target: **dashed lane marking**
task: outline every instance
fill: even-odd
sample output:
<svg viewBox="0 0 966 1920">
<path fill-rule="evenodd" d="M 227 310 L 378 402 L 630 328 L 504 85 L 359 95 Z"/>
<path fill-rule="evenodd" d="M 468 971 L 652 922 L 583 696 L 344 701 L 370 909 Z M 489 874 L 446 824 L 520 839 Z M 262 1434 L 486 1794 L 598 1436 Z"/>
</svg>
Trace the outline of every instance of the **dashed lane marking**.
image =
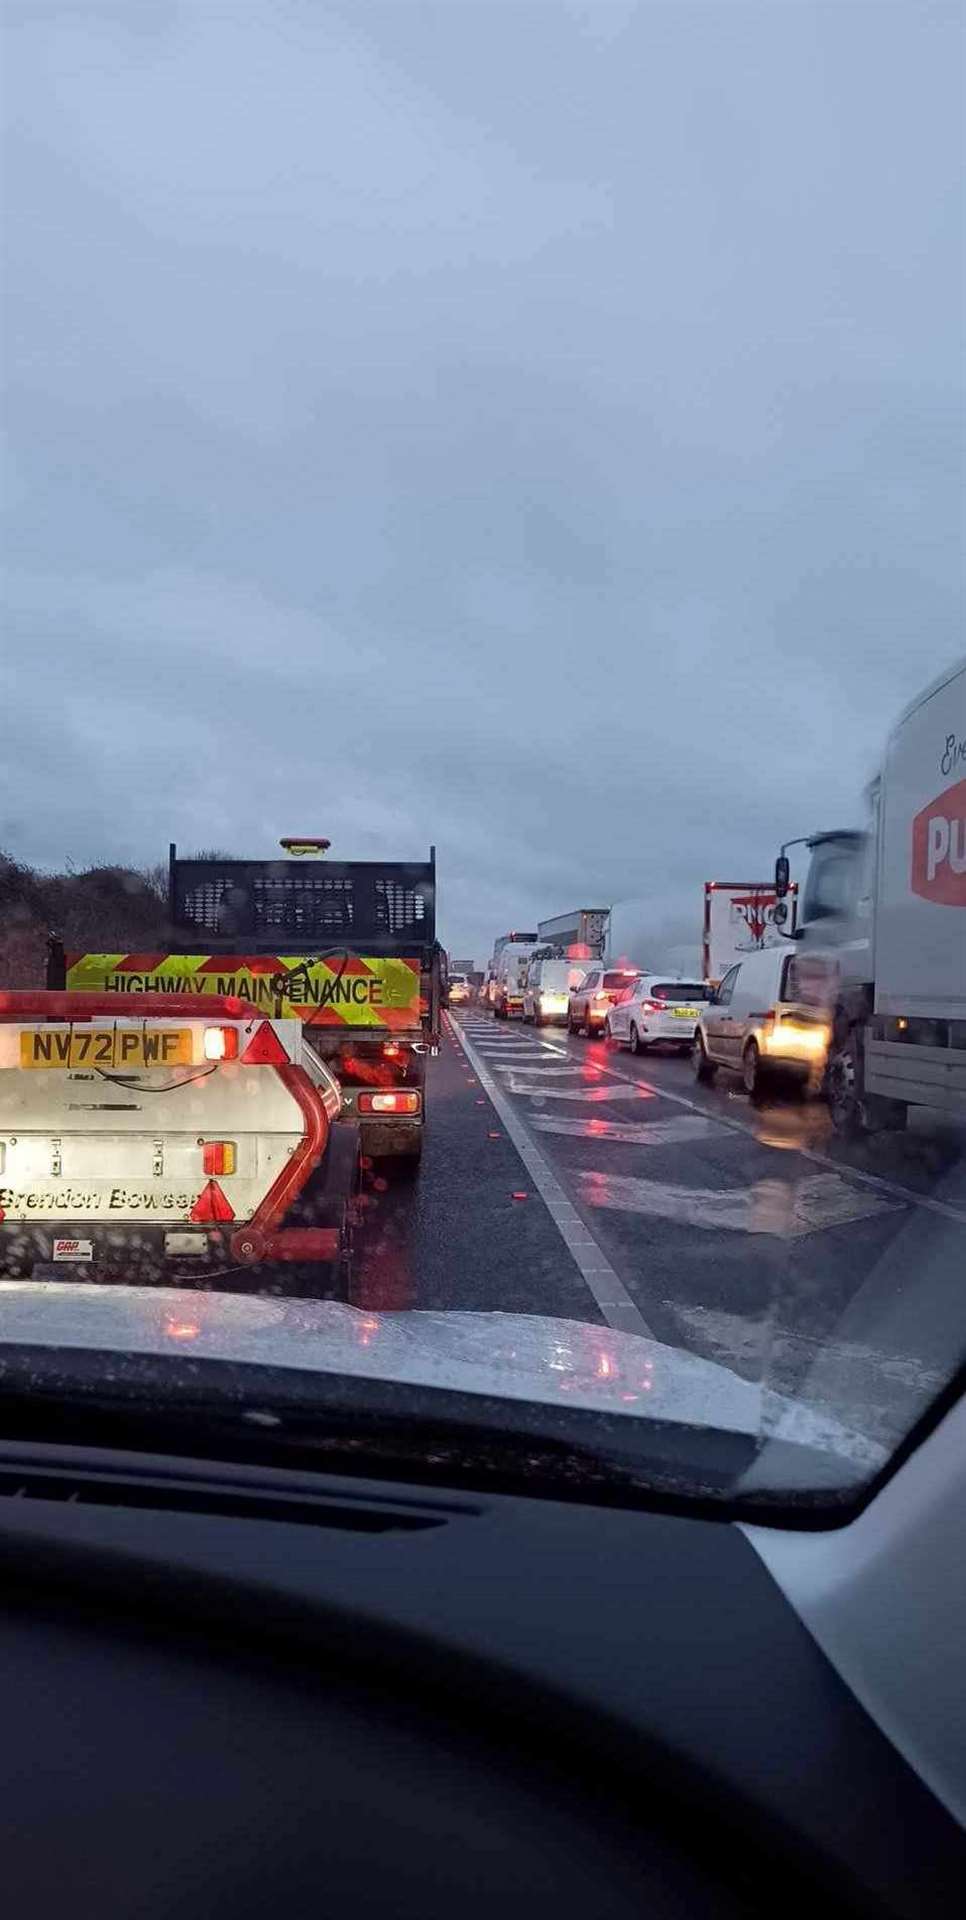
<svg viewBox="0 0 966 1920">
<path fill-rule="evenodd" d="M 492 1062 L 497 1071 L 510 1074 L 545 1077 L 568 1077 L 581 1074 L 582 1070 L 579 1066 L 570 1066 L 555 1064 L 535 1064 L 520 1068 L 517 1059 L 506 1061 Z"/>
<path fill-rule="evenodd" d="M 642 1214 L 692 1228 L 769 1235 L 783 1239 L 793 1239 L 886 1212 L 899 1211 L 902 1203 L 852 1189 L 836 1174 L 815 1176 L 799 1181 L 771 1178 L 759 1180 L 744 1188 L 728 1190 L 687 1188 L 635 1177 L 580 1170 L 581 1196 L 587 1205 Z"/>
<path fill-rule="evenodd" d="M 601 1104 L 613 1101 L 636 1101 L 653 1100 L 656 1096 L 656 1090 L 633 1085 L 609 1087 L 599 1084 L 570 1088 L 551 1087 L 526 1081 L 512 1077 L 506 1090 L 512 1094 L 528 1096 L 544 1100 L 549 1099 L 576 1101 L 585 1104 Z"/>
<path fill-rule="evenodd" d="M 721 1130 L 713 1119 L 681 1115 L 666 1121 L 621 1123 L 600 1118 L 582 1118 L 534 1113 L 528 1117 L 530 1126 L 540 1132 L 584 1139 L 590 1143 L 600 1140 L 655 1147 L 694 1142 L 719 1134 Z"/>
<path fill-rule="evenodd" d="M 653 1331 L 577 1211 L 569 1201 L 544 1156 L 529 1135 L 513 1106 L 467 1039 L 464 1043 L 478 1076 L 558 1230 L 606 1322 L 616 1328 L 654 1338 Z"/>
</svg>

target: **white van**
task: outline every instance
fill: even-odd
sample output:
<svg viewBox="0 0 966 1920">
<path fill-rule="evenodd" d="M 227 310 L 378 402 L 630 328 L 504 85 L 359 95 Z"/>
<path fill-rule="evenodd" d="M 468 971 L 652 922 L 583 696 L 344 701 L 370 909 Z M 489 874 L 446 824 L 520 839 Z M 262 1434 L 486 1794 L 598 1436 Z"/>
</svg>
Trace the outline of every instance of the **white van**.
<svg viewBox="0 0 966 1920">
<path fill-rule="evenodd" d="M 696 1030 L 692 1057 L 695 1076 L 702 1083 L 712 1080 L 719 1065 L 739 1072 L 748 1095 L 757 1095 L 780 1072 L 804 1082 L 818 1082 L 824 1071 L 830 1027 L 824 1008 L 807 1002 L 802 990 L 800 956 L 786 947 L 755 950 L 731 967 L 702 1009 Z"/>
<path fill-rule="evenodd" d="M 528 965 L 523 992 L 523 1018 L 537 1026 L 556 1021 L 563 1025 L 567 1024 L 570 987 L 581 979 L 586 966 L 557 957 L 534 957 Z"/>
<path fill-rule="evenodd" d="M 523 979 L 533 951 L 533 943 L 507 943 L 500 951 L 496 964 L 493 985 L 491 991 L 491 1003 L 495 1017 L 499 1019 L 523 1013 Z"/>
</svg>

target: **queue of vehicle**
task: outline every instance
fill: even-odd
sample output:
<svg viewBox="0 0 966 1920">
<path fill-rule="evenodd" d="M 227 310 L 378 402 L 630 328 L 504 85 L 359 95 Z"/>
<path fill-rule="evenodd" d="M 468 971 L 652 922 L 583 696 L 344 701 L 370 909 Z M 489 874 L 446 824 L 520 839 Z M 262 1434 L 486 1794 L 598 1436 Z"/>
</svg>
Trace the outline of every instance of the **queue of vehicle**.
<svg viewBox="0 0 966 1920">
<path fill-rule="evenodd" d="M 514 946 L 501 942 L 487 997 L 498 1017 L 565 1018 L 569 1033 L 601 1036 L 636 1053 L 660 1044 L 691 1053 L 696 1079 L 708 1083 L 720 1068 L 738 1074 L 750 1096 L 784 1082 L 826 1091 L 834 1126 L 845 1134 L 903 1127 L 910 1108 L 920 1104 L 957 1117 L 966 1112 L 966 660 L 941 676 L 907 709 L 890 736 L 880 772 L 867 791 L 868 827 L 821 833 L 784 843 L 771 882 L 706 882 L 700 972 L 652 966 L 646 899 L 540 922 L 544 932 L 600 928 L 599 948 L 575 979 L 579 947 Z M 800 843 L 811 856 L 800 909 L 786 849 Z M 565 1011 L 562 981 L 570 964 Z"/>
</svg>

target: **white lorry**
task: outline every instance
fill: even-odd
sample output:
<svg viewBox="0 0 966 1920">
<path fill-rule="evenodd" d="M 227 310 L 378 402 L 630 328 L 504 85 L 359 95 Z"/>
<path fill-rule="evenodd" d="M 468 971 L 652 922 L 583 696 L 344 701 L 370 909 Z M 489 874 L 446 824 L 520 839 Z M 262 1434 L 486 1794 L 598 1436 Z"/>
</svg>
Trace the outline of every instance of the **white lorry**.
<svg viewBox="0 0 966 1920">
<path fill-rule="evenodd" d="M 905 1125 L 909 1105 L 920 1105 L 966 1117 L 966 659 L 939 677 L 903 714 L 889 739 L 880 774 L 868 789 L 869 824 L 866 830 L 826 832 L 784 845 L 776 863 L 775 890 L 783 903 L 790 887 L 787 846 L 806 844 L 810 856 L 798 930 L 797 997 L 825 1005 L 832 1022 L 826 1086 L 836 1130 L 852 1133 Z"/>
<path fill-rule="evenodd" d="M 613 968 L 676 972 L 686 977 L 701 977 L 716 986 L 741 956 L 764 946 L 781 944 L 781 936 L 772 921 L 776 900 L 773 882 L 743 883 L 707 881 L 704 888 L 704 907 L 700 946 L 695 925 L 695 939 L 681 944 L 679 922 L 661 926 L 652 898 L 622 899 L 610 909 L 605 948 L 606 963 Z M 790 883 L 782 926 L 794 926 L 797 887 Z"/>
<path fill-rule="evenodd" d="M 789 933 L 794 929 L 797 904 L 797 883 L 789 882 L 784 896 L 785 910 L 782 916 L 782 932 L 774 924 L 774 912 L 778 899 L 773 882 L 743 883 L 707 881 L 704 890 L 704 914 L 702 944 L 702 971 L 704 979 L 716 986 L 743 955 L 781 943 L 782 933 Z"/>
</svg>

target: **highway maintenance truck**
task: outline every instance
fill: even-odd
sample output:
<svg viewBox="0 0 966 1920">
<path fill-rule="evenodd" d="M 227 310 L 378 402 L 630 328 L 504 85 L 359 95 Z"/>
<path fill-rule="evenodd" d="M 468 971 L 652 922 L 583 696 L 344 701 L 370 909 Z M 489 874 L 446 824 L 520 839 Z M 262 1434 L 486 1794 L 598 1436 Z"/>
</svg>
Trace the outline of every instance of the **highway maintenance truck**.
<svg viewBox="0 0 966 1920">
<path fill-rule="evenodd" d="M 426 1059 L 438 1050 L 443 997 L 442 952 L 435 934 L 435 848 L 426 863 L 327 861 L 328 840 L 303 837 L 282 840 L 283 859 L 183 858 L 170 846 L 166 937 L 154 952 L 72 953 L 53 946 L 47 986 L 108 996 L 178 994 L 228 996 L 268 1019 L 301 1022 L 307 1046 L 335 1077 L 342 1092 L 342 1120 L 359 1123 L 363 1155 L 375 1160 L 392 1159 L 403 1173 L 418 1169 L 424 1137 Z"/>
<path fill-rule="evenodd" d="M 832 1022 L 826 1081 L 832 1120 L 838 1131 L 851 1134 L 905 1126 L 909 1106 L 929 1107 L 959 1118 L 966 1116 L 966 663 L 964 659 L 928 687 L 900 718 L 888 742 L 881 771 L 867 789 L 868 824 L 864 829 L 827 831 L 784 844 L 776 862 L 775 891 L 784 907 L 790 887 L 788 847 L 804 844 L 810 855 L 798 929 L 786 928 L 798 942 L 795 997 L 824 1005 Z"/>
</svg>

